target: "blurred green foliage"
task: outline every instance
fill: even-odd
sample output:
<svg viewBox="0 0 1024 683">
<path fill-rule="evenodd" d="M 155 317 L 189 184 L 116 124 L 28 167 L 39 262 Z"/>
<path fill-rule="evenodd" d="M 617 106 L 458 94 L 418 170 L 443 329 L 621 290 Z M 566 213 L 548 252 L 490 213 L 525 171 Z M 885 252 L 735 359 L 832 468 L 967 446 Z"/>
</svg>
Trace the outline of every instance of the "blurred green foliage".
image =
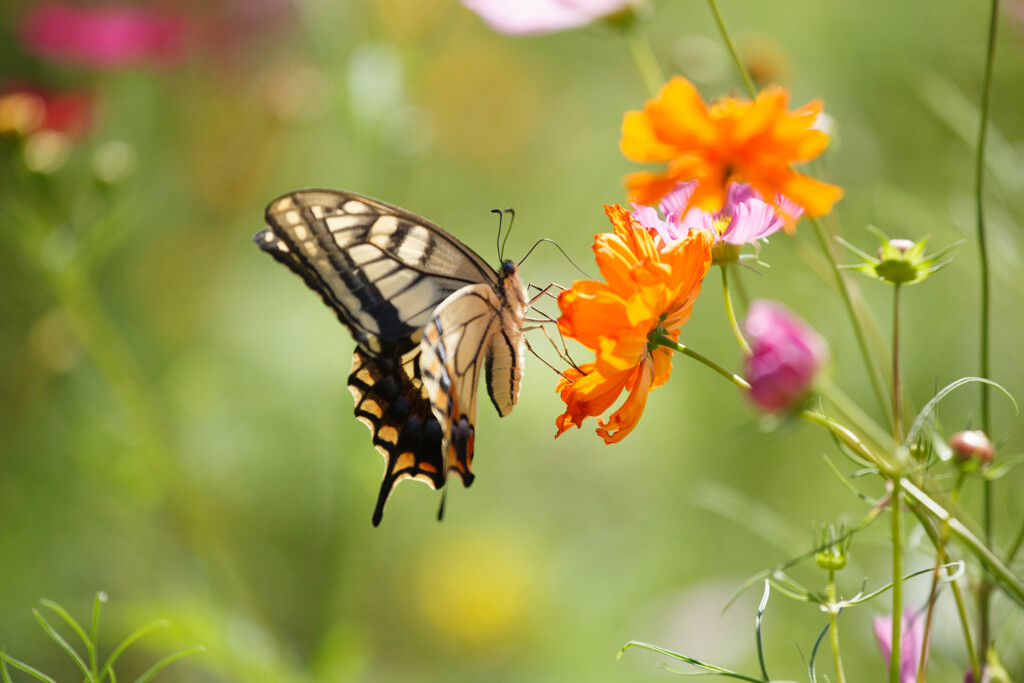
<svg viewBox="0 0 1024 683">
<path fill-rule="evenodd" d="M 663 680 L 656 656 L 633 651 L 614 661 L 626 640 L 645 640 L 735 669 L 754 671 L 753 594 L 719 614 L 728 596 L 748 575 L 810 548 L 814 524 L 865 513 L 820 460 L 832 442 L 806 424 L 765 435 L 741 395 L 707 369 L 677 357 L 673 381 L 653 394 L 641 425 L 625 442 L 607 448 L 588 428 L 554 440 L 555 374 L 530 357 L 519 408 L 505 421 L 481 406 L 474 487 L 450 491 L 445 523 L 435 522 L 438 496 L 422 486 L 400 485 L 378 530 L 369 525 L 382 466 L 344 388 L 353 342 L 313 294 L 250 243 L 268 199 L 303 185 L 344 188 L 384 199 L 431 218 L 494 261 L 494 207 L 514 206 L 518 217 L 508 252 L 522 254 L 539 237 L 552 237 L 587 268 L 592 234 L 608 229 L 600 204 L 625 201 L 620 176 L 632 168 L 616 149 L 621 116 L 647 97 L 622 41 L 602 27 L 520 40 L 495 34 L 452 0 L 189 1 L 174 6 L 196 30 L 188 58 L 172 66 L 96 71 L 48 63 L 28 55 L 17 38 L 19 18 L 31 3 L 18 0 L 0 8 L 0 83 L 89 91 L 96 99 L 95 127 L 51 173 L 29 172 L 19 140 L 0 138 L 0 521 L 0 644 L 16 657 L 70 681 L 76 672 L 33 623 L 30 608 L 43 595 L 85 614 L 97 589 L 110 593 L 111 638 L 158 617 L 174 624 L 121 657 L 126 671 L 191 642 L 207 646 L 160 675 L 164 681 L 442 680 Z M 868 222 L 895 236 L 942 245 L 967 238 L 950 267 L 904 295 L 905 385 L 916 407 L 959 376 L 977 374 L 977 278 L 972 161 L 988 8 L 984 3 L 778 1 L 770 3 L 723 2 L 722 10 L 757 76 L 791 87 L 793 106 L 821 96 L 836 124 L 832 146 L 816 170 L 847 191 L 828 223 L 861 249 L 875 250 Z M 1008 0 L 998 41 L 993 98 L 988 211 L 994 281 L 994 379 L 1024 397 L 1021 230 L 1024 213 L 1024 9 Z M 761 253 L 772 269 L 743 279 L 749 294 L 784 300 L 829 338 L 837 382 L 878 415 L 849 327 L 810 229 L 802 225 L 794 238 L 777 237 Z M 657 0 L 644 28 L 665 71 L 686 73 L 709 99 L 740 88 L 705 5 Z M 825 616 L 775 597 L 765 616 L 766 657 L 774 676 L 797 679 Z M 725 365 L 740 366 L 713 277 L 680 339 Z M 884 670 L 870 632 L 870 616 L 889 609 L 880 602 L 841 615 L 849 679 L 879 680 Z M 839 583 L 849 593 L 887 573 L 884 529 L 859 535 Z M 994 615 L 1004 665 L 1018 678 L 1024 675 L 1022 611 L 997 596 Z M 966 659 L 953 619 L 937 624 L 930 672 L 935 680 L 960 680 Z M 997 541 L 1007 545 L 1024 517 L 1020 471 L 1000 481 L 996 502 Z M 528 281 L 569 283 L 578 275 L 555 251 L 541 248 L 522 269 Z M 948 433 L 967 426 L 976 410 L 977 389 L 965 388 L 945 402 L 939 415 Z M 1004 454 L 1024 450 L 1020 421 L 996 398 L 993 435 Z M 860 282 L 864 296 L 888 330 L 887 288 Z M 908 571 L 929 566 L 926 542 L 912 533 Z M 923 602 L 928 583 L 909 583 L 909 600 Z M 977 485 L 965 494 L 966 511 L 978 514 Z M 815 568 L 805 566 L 807 586 L 825 581 Z"/>
</svg>

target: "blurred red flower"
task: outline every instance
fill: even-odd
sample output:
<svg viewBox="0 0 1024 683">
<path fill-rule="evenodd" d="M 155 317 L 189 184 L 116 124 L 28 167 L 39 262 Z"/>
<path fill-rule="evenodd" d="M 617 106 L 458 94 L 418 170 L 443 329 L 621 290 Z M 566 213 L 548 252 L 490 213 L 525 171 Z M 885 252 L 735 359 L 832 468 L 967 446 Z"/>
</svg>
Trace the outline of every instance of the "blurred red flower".
<svg viewBox="0 0 1024 683">
<path fill-rule="evenodd" d="M 83 138 L 92 128 L 95 120 L 95 97 L 87 91 L 55 92 L 33 87 L 18 86 L 0 91 L 0 134 L 7 133 L 29 136 L 38 132 L 51 132 L 60 133 L 72 140 Z"/>
</svg>

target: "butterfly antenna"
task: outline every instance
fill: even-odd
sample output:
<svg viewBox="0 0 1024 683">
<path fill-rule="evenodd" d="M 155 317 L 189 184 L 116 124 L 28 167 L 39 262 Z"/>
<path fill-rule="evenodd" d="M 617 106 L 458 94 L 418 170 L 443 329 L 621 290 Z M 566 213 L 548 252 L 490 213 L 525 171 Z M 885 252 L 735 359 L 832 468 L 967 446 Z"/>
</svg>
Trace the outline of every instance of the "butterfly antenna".
<svg viewBox="0 0 1024 683">
<path fill-rule="evenodd" d="M 553 244 L 569 262 L 576 269 L 589 279 L 593 280 L 597 279 L 584 270 L 577 264 L 572 259 L 558 243 L 549 238 L 540 238 L 520 261 L 516 266 L 521 266 L 525 261 L 540 244 L 546 242 Z"/>
<path fill-rule="evenodd" d="M 510 221 L 504 239 L 501 244 L 501 247 L 499 251 L 499 260 L 502 260 L 506 243 L 510 235 L 514 223 L 515 215 L 515 211 L 511 208 L 505 208 L 504 213 L 510 214 Z"/>
<path fill-rule="evenodd" d="M 491 213 L 497 214 L 499 218 L 499 222 L 496 241 L 496 245 L 498 256 L 499 263 L 501 261 L 502 249 L 501 236 L 502 224 L 503 212 L 499 209 L 492 209 Z"/>
</svg>

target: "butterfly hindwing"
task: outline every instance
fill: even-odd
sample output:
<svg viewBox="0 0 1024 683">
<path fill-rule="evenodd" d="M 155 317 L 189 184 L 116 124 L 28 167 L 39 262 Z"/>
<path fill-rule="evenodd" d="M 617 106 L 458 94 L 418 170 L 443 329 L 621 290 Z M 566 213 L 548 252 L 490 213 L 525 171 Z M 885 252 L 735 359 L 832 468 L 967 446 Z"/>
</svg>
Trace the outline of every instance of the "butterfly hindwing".
<svg viewBox="0 0 1024 683">
<path fill-rule="evenodd" d="M 373 525 L 379 524 L 385 504 L 394 486 L 406 477 L 421 480 L 437 490 L 445 483 L 442 455 L 443 431 L 431 409 L 431 404 L 419 375 L 419 346 L 401 356 L 388 354 L 371 355 L 361 348 L 356 349 L 348 384 L 355 401 L 355 416 L 370 428 L 375 448 L 385 457 L 385 471 L 373 517 Z"/>
<path fill-rule="evenodd" d="M 410 477 L 440 489 L 453 469 L 467 487 L 474 480 L 471 469 L 476 424 L 476 395 L 481 369 L 486 368 L 489 394 L 500 415 L 508 415 L 517 398 L 522 364 L 522 328 L 526 305 L 525 292 L 514 265 L 507 261 L 499 274 L 465 245 L 439 227 L 409 212 L 361 195 L 330 190 L 307 190 L 288 193 L 270 203 L 265 211 L 268 228 L 255 235 L 255 243 L 298 275 L 330 306 L 358 343 L 349 380 L 357 418 L 369 427 L 375 448 L 385 457 L 385 471 L 373 517 L 374 526 L 379 523 L 388 497 L 398 482 Z"/>
</svg>

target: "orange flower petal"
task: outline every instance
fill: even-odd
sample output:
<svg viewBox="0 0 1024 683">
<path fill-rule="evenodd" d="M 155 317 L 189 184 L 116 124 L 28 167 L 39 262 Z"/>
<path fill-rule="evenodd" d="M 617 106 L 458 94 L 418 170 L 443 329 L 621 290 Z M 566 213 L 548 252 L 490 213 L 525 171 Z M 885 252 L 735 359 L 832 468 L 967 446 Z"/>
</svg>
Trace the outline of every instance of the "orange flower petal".
<svg viewBox="0 0 1024 683">
<path fill-rule="evenodd" d="M 646 361 L 634 370 L 634 375 L 630 378 L 632 383 L 629 394 L 620 408 L 613 413 L 607 421 L 598 419 L 599 427 L 596 431 L 604 440 L 606 444 L 618 443 L 635 428 L 641 417 L 653 384 L 654 374 L 653 366 L 650 361 Z"/>
<path fill-rule="evenodd" d="M 557 389 L 568 409 L 556 419 L 557 431 L 556 438 L 572 426 L 581 427 L 585 418 L 599 415 L 608 410 L 622 392 L 630 378 L 630 371 L 611 378 L 606 378 L 595 371 L 594 363 L 580 365 L 580 371 L 570 367 L 564 374 L 569 378 L 560 380 Z"/>
<path fill-rule="evenodd" d="M 650 118 L 641 111 L 629 111 L 624 117 L 622 127 L 622 137 L 620 143 L 620 149 L 625 157 L 633 161 L 640 163 L 662 162 L 670 159 L 676 154 L 677 149 L 674 145 L 668 144 L 659 139 Z"/>
<path fill-rule="evenodd" d="M 796 173 L 791 173 L 783 183 L 780 192 L 794 202 L 804 207 L 807 213 L 812 216 L 822 216 L 831 211 L 832 207 L 843 195 L 843 191 L 840 187 L 819 181 L 813 178 Z"/>
<path fill-rule="evenodd" d="M 815 100 L 791 112 L 787 111 L 789 93 L 778 86 L 764 89 L 753 102 L 730 98 L 720 99 L 709 107 L 705 104 L 694 86 L 679 76 L 665 84 L 657 95 L 646 103 L 642 111 L 630 111 L 624 119 L 620 147 L 629 159 L 645 162 L 669 162 L 664 172 L 638 172 L 625 177 L 631 200 L 651 206 L 679 183 L 699 179 L 700 183 L 689 204 L 710 211 L 718 210 L 724 205 L 728 184 L 738 181 L 749 182 L 770 201 L 779 193 L 806 209 L 808 215 L 823 215 L 842 196 L 839 188 L 808 179 L 792 169 L 793 165 L 813 159 L 822 153 L 828 141 L 828 135 L 813 127 L 822 110 L 821 101 Z"/>
</svg>

